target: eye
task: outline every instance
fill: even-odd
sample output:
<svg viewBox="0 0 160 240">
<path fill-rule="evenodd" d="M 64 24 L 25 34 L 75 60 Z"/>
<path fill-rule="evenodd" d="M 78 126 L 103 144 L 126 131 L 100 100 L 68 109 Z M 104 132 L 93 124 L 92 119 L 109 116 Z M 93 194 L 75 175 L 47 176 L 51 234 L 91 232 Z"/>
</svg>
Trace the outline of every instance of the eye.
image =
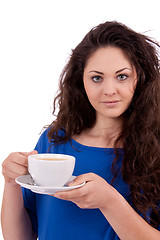
<svg viewBox="0 0 160 240">
<path fill-rule="evenodd" d="M 127 79 L 129 77 L 125 74 L 121 74 L 117 76 L 118 80 L 123 81 Z"/>
<path fill-rule="evenodd" d="M 92 80 L 97 83 L 101 81 L 102 79 L 102 77 L 100 76 L 94 76 L 93 75 Z"/>
</svg>

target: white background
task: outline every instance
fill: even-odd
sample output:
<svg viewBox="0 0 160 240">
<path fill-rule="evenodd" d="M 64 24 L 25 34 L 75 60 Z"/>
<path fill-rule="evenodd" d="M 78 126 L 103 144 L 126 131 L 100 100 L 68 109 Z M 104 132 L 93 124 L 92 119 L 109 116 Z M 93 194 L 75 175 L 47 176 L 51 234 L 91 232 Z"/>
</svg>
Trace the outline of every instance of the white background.
<svg viewBox="0 0 160 240">
<path fill-rule="evenodd" d="M 78 1 L 74 0 L 61 0 L 55 1 L 43 0 L 1 0 L 0 3 L 0 165 L 10 152 L 21 151 L 29 151 L 33 150 L 43 126 L 49 124 L 52 120 L 52 104 L 58 85 L 59 76 L 68 58 L 72 48 L 76 46 L 90 29 L 102 22 L 110 20 L 117 20 L 127 25 L 138 32 L 147 32 L 148 35 L 155 38 L 160 42 L 160 21 L 158 0 L 147 1 L 109 0 L 82 0 Z M 4 180 L 0 172 L 0 206 L 2 198 Z M 0 232 L 0 239 L 4 239 L 3 238 Z"/>
</svg>

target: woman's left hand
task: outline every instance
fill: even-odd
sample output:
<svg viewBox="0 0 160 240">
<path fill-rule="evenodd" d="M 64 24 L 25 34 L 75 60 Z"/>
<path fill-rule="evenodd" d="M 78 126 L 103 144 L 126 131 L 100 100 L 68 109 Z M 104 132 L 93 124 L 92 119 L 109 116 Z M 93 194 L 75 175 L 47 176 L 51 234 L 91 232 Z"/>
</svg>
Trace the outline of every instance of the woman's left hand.
<svg viewBox="0 0 160 240">
<path fill-rule="evenodd" d="M 102 178 L 99 176 L 93 173 L 88 173 L 86 174 L 80 175 L 74 179 L 70 184 L 69 182 L 69 186 L 75 186 L 80 184 L 84 182 L 86 182 L 87 183 L 83 186 L 77 189 L 72 190 L 63 192 L 58 192 L 54 194 L 54 197 L 65 200 L 71 201 L 84 210 L 85 208 L 90 209 L 97 208 L 102 209 L 107 207 L 107 204 L 109 204 L 113 197 L 116 190 Z"/>
</svg>

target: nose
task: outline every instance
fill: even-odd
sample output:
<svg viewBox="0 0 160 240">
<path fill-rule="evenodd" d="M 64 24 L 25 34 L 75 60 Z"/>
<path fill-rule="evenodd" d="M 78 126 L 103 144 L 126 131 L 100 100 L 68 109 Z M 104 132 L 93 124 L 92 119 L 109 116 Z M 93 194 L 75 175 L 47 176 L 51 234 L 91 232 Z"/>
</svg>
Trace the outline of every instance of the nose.
<svg viewBox="0 0 160 240">
<path fill-rule="evenodd" d="M 104 94 L 108 96 L 112 96 L 112 95 L 116 94 L 117 91 L 116 86 L 114 82 L 114 80 L 109 79 L 111 80 L 107 79 L 105 82 L 103 88 L 104 86 L 103 90 L 104 88 Z"/>
</svg>

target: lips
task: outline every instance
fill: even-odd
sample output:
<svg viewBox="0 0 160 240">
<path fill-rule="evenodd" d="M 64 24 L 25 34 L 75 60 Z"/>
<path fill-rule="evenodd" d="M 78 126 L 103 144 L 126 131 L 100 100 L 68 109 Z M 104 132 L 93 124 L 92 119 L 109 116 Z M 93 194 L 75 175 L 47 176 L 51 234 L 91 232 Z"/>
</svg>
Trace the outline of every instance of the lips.
<svg viewBox="0 0 160 240">
<path fill-rule="evenodd" d="M 117 100 L 113 100 L 111 101 L 106 101 L 100 102 L 103 104 L 109 107 L 113 107 L 117 105 L 119 105 L 117 104 L 121 101 Z"/>
</svg>

